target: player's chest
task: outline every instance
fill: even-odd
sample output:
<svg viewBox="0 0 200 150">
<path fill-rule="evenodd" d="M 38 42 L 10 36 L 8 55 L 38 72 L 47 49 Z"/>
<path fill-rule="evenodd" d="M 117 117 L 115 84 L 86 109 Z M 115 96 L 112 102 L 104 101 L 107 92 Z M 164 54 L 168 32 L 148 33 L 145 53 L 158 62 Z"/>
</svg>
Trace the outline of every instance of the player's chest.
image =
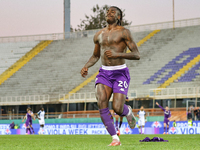
<svg viewBox="0 0 200 150">
<path fill-rule="evenodd" d="M 121 32 L 117 31 L 111 31 L 109 32 L 108 30 L 107 32 L 103 32 L 99 35 L 98 39 L 99 37 L 99 44 L 101 45 L 105 45 L 109 46 L 108 45 L 120 43 L 122 40 L 122 36 Z"/>
<path fill-rule="evenodd" d="M 165 111 L 165 114 L 168 115 L 169 115 L 169 111 Z"/>
<path fill-rule="evenodd" d="M 143 116 L 145 113 L 144 112 L 140 112 L 139 115 Z"/>
</svg>

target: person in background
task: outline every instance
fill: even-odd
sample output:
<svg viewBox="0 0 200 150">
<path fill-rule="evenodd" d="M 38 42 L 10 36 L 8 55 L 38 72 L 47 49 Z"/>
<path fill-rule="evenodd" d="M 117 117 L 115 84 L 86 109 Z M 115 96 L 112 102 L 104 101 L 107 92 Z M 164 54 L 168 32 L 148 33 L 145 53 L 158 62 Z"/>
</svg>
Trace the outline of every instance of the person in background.
<svg viewBox="0 0 200 150">
<path fill-rule="evenodd" d="M 35 121 L 35 118 L 33 112 L 32 112 L 30 107 L 28 108 L 27 109 L 27 114 L 25 115 L 23 120 L 22 121 L 23 123 L 26 118 L 26 135 L 28 134 L 28 130 L 32 135 L 32 131 L 34 135 L 34 130 L 32 126 L 32 117 Z"/>
<path fill-rule="evenodd" d="M 167 132 L 166 132 L 168 135 L 169 125 L 171 115 L 171 111 L 170 111 L 168 106 L 165 107 L 165 110 L 163 107 L 158 104 L 158 102 L 156 102 L 156 105 L 160 107 L 164 112 L 164 133 L 162 134 L 165 134 L 166 126 L 167 128 Z"/>
<path fill-rule="evenodd" d="M 200 118 L 200 109 L 198 109 L 197 112 L 197 119 L 199 122 Z"/>
<path fill-rule="evenodd" d="M 194 120 L 194 108 L 192 104 L 190 107 L 191 108 L 189 108 L 192 116 L 192 120 Z"/>
<path fill-rule="evenodd" d="M 139 111 L 138 110 L 137 117 L 139 118 L 138 121 L 138 128 L 139 134 L 144 134 L 145 129 L 144 128 L 146 120 L 146 111 L 145 113 L 144 108 L 142 105 Z"/>
<path fill-rule="evenodd" d="M 192 127 L 193 125 L 193 121 L 191 117 L 188 121 L 188 127 Z"/>
<path fill-rule="evenodd" d="M 200 119 L 200 109 L 196 109 L 198 110 L 195 110 L 196 116 L 196 121 L 199 121 Z"/>
<path fill-rule="evenodd" d="M 14 127 L 14 129 L 18 129 L 20 127 L 16 124 Z"/>
<path fill-rule="evenodd" d="M 44 130 L 45 120 L 45 113 L 44 108 L 39 109 L 41 110 L 36 114 L 37 119 L 38 118 L 40 126 L 39 133 L 39 134 L 43 134 Z"/>
<path fill-rule="evenodd" d="M 173 126 L 174 127 L 178 126 L 177 125 L 175 120 L 174 119 Z"/>
<path fill-rule="evenodd" d="M 14 129 L 15 124 L 14 123 L 13 121 L 10 125 L 10 129 Z"/>
<path fill-rule="evenodd" d="M 187 120 L 191 120 L 192 118 L 192 114 L 189 108 L 187 115 Z"/>
<path fill-rule="evenodd" d="M 191 109 L 189 109 L 187 114 L 188 126 L 188 127 L 192 127 L 193 125 L 192 120 L 193 122 L 192 117 Z"/>
</svg>

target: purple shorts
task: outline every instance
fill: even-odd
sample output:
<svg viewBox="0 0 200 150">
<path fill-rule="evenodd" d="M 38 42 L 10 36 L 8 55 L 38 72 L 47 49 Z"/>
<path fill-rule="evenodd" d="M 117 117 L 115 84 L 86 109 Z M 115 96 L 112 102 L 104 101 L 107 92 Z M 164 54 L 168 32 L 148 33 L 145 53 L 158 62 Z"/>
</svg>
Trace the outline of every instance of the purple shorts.
<svg viewBox="0 0 200 150">
<path fill-rule="evenodd" d="M 113 93 L 120 93 L 126 95 L 127 95 L 128 91 L 128 89 L 130 81 L 129 69 L 127 68 L 125 64 L 124 65 L 116 66 L 102 66 L 102 68 L 100 68 L 99 73 L 96 77 L 95 85 L 97 85 L 99 83 L 106 85 L 112 88 L 113 89 Z"/>
<path fill-rule="evenodd" d="M 164 119 L 164 123 L 166 123 L 166 125 L 169 125 L 169 120 L 168 119 Z"/>
<path fill-rule="evenodd" d="M 26 127 L 30 126 L 31 124 L 32 126 L 32 120 L 27 120 L 26 123 Z"/>
</svg>

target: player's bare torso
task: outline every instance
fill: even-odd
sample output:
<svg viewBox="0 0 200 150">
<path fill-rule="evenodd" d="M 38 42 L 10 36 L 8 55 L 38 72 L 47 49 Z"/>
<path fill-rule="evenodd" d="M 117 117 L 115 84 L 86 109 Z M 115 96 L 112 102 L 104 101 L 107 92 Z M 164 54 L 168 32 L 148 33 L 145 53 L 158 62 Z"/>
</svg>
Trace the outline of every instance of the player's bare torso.
<svg viewBox="0 0 200 150">
<path fill-rule="evenodd" d="M 106 50 L 110 50 L 116 53 L 125 53 L 127 48 L 127 46 L 124 39 L 124 36 L 126 36 L 127 29 L 121 26 L 117 26 L 114 28 L 109 29 L 108 27 L 107 27 L 98 32 L 94 37 L 94 42 L 96 43 L 98 42 L 100 46 L 100 53 L 102 65 L 108 66 L 112 66 L 121 65 L 125 63 L 125 60 L 122 58 L 108 58 L 106 54 L 105 53 Z"/>
</svg>

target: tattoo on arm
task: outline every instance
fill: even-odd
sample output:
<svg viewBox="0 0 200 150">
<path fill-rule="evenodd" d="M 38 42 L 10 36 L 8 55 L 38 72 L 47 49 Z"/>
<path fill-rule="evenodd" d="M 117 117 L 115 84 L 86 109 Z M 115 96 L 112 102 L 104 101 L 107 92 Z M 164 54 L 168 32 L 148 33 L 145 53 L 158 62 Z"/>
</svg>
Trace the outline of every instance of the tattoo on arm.
<svg viewBox="0 0 200 150">
<path fill-rule="evenodd" d="M 85 65 L 86 68 L 88 68 L 92 66 L 99 60 L 100 56 L 100 45 L 97 38 L 98 34 L 97 33 L 94 37 L 95 48 L 94 49 L 93 55 L 91 56 L 89 60 Z"/>
<path fill-rule="evenodd" d="M 133 40 L 131 36 L 131 34 L 129 30 L 128 29 L 124 29 L 123 33 L 122 31 L 122 36 L 125 41 L 126 44 L 129 49 L 130 49 L 131 53 L 121 53 L 119 57 L 131 60 L 139 60 L 140 58 L 140 54 L 139 52 L 136 44 Z"/>
</svg>

